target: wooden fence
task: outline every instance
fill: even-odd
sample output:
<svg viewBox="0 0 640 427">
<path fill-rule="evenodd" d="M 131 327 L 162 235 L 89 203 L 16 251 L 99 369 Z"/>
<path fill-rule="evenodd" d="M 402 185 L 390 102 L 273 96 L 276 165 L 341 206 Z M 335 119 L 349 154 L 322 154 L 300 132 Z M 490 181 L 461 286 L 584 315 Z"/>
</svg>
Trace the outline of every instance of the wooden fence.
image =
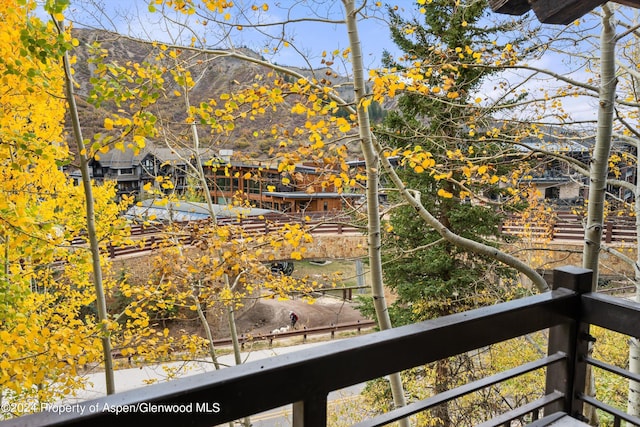
<svg viewBox="0 0 640 427">
<path fill-rule="evenodd" d="M 273 344 L 273 340 L 301 337 L 303 343 L 307 341 L 308 337 L 312 335 L 324 335 L 329 334 L 333 340 L 336 333 L 342 331 L 355 331 L 359 333 L 364 329 L 368 329 L 373 328 L 377 325 L 375 321 L 369 320 L 344 323 L 325 326 L 297 329 L 293 329 L 282 332 L 253 335 L 243 335 L 239 337 L 239 341 L 242 347 L 249 342 L 257 342 L 264 341 L 269 343 L 270 348 Z M 213 340 L 215 345 L 229 345 L 232 343 L 231 338 Z"/>
<path fill-rule="evenodd" d="M 303 224 L 312 235 L 328 235 L 361 234 L 363 229 L 347 222 L 345 217 L 305 216 L 277 215 L 243 218 L 223 218 L 218 220 L 218 225 L 234 225 L 242 227 L 243 231 L 249 235 L 264 234 L 281 229 L 286 224 Z M 143 253 L 152 251 L 171 239 L 186 246 L 194 242 L 192 236 L 186 233 L 182 235 L 169 237 L 165 234 L 166 226 L 162 224 L 130 224 L 131 237 L 135 240 L 135 244 L 119 245 L 107 244 L 107 250 L 111 258 L 129 255 L 139 255 Z M 72 245 L 84 245 L 88 242 L 84 236 L 79 236 L 72 240 Z M 186 226 L 197 224 L 199 220 L 178 224 Z"/>
<path fill-rule="evenodd" d="M 221 225 L 239 225 L 247 234 L 259 234 L 271 232 L 277 230 L 287 223 L 298 223 L 304 225 L 312 235 L 335 235 L 364 233 L 366 229 L 349 223 L 349 218 L 337 216 L 328 217 L 319 214 L 313 215 L 293 215 L 275 214 L 266 216 L 242 218 L 222 218 L 217 221 Z M 517 237 L 530 237 L 535 239 L 566 240 L 578 241 L 583 240 L 585 223 L 584 217 L 568 212 L 557 212 L 552 220 L 545 224 L 529 223 L 512 218 L 506 220 L 500 228 L 503 233 Z M 139 254 L 151 251 L 168 238 L 164 234 L 165 226 L 161 224 L 144 225 L 140 224 L 131 224 L 131 236 L 137 240 L 135 244 L 129 245 L 107 245 L 107 249 L 111 258 L 134 254 Z M 609 217 L 605 223 L 603 229 L 603 242 L 610 243 L 634 243 L 637 238 L 634 217 Z M 177 238 L 182 243 L 187 245 L 192 243 L 190 236 L 186 234 Z M 85 238 L 81 236 L 71 242 L 77 245 L 86 244 Z"/>
<path fill-rule="evenodd" d="M 584 231 L 586 223 L 586 219 L 579 215 L 567 212 L 557 212 L 553 220 L 545 224 L 531 223 L 511 218 L 504 222 L 500 230 L 506 234 L 521 237 L 525 236 L 536 238 L 555 240 L 574 240 L 578 241 L 584 239 Z M 606 220 L 603 227 L 602 241 L 608 243 L 629 243 L 636 242 L 637 237 L 636 233 L 635 218 L 626 216 L 621 217 L 611 217 Z"/>
</svg>

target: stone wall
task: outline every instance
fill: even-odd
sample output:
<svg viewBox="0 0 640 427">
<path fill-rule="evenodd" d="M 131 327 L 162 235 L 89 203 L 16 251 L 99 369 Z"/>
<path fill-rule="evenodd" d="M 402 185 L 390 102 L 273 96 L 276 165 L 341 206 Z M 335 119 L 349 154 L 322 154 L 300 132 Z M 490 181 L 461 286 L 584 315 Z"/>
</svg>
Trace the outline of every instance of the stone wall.
<svg viewBox="0 0 640 427">
<path fill-rule="evenodd" d="M 354 234 L 350 235 L 324 235 L 314 236 L 313 242 L 303 244 L 304 249 L 303 254 L 305 260 L 316 260 L 355 259 L 367 257 L 367 245 L 366 236 Z M 157 252 L 147 251 L 118 257 L 112 260 L 114 274 L 118 275 L 125 274 L 132 276 L 137 280 L 143 280 L 150 275 L 153 269 L 153 259 Z M 265 250 L 261 256 L 263 262 L 267 262 L 271 259 L 284 260 L 291 259 L 291 250 L 280 249 L 276 252 Z"/>
<path fill-rule="evenodd" d="M 557 267 L 569 265 L 582 266 L 582 241 L 553 241 L 540 246 L 523 251 L 521 247 L 505 247 L 506 250 L 513 253 L 525 262 L 537 266 L 546 271 L 550 271 Z M 367 243 L 366 236 L 356 234 L 350 235 L 315 235 L 313 242 L 304 244 L 305 250 L 303 254 L 305 260 L 316 260 L 355 259 L 367 257 Z M 113 260 L 114 270 L 118 275 L 123 269 L 125 273 L 134 275 L 140 278 L 148 277 L 152 269 L 152 258 L 148 251 L 138 256 L 130 255 Z M 633 276 L 633 267 L 611 254 L 603 252 L 600 257 L 600 274 L 604 276 L 626 275 Z M 270 258 L 285 260 L 290 259 L 290 251 L 280 250 L 276 253 L 265 251 L 262 257 L 264 262 L 268 262 Z M 636 258 L 636 251 L 633 245 L 627 244 L 618 244 L 613 247 L 632 259 Z"/>
</svg>

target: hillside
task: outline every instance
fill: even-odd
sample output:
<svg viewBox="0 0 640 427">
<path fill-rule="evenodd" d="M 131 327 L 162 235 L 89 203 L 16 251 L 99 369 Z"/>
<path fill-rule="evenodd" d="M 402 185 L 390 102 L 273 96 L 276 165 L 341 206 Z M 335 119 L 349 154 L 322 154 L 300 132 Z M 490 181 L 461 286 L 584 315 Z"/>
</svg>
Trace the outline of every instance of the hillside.
<svg viewBox="0 0 640 427">
<path fill-rule="evenodd" d="M 111 33 L 94 30 L 76 29 L 74 35 L 80 41 L 80 45 L 74 52 L 77 60 L 74 66 L 79 110 L 85 139 L 97 133 L 106 133 L 103 127 L 104 119 L 119 107 L 105 102 L 98 109 L 86 101 L 92 89 L 91 80 L 95 67 L 91 60 L 93 54 L 88 46 L 98 41 L 106 53 L 106 62 L 120 64 L 154 62 L 158 51 L 153 46 Z M 266 80 L 270 70 L 259 65 L 245 62 L 231 57 L 199 54 L 186 51 L 180 57 L 197 83 L 190 94 L 190 104 L 195 105 L 213 99 L 218 99 L 221 94 L 238 90 Z M 216 149 L 232 149 L 250 158 L 264 158 L 268 156 L 269 149 L 277 143 L 268 132 L 275 124 L 285 131 L 304 126 L 305 117 L 290 114 L 290 109 L 294 100 L 290 97 L 284 107 L 252 120 L 237 118 L 234 130 L 227 135 L 213 135 L 206 126 L 199 126 L 199 137 L 204 146 L 215 145 Z M 176 88 L 167 75 L 164 91 L 150 110 L 158 119 L 158 126 L 162 127 L 162 135 L 176 144 L 189 139 L 191 130 L 185 123 L 185 107 L 184 100 L 171 95 Z M 352 96 L 347 78 L 338 76 L 328 68 L 313 71 L 297 68 L 292 69 L 309 77 L 314 75 L 328 80 L 340 90 L 341 95 L 347 99 Z M 358 147 L 349 147 L 353 158 L 358 157 Z M 257 53 L 244 49 L 243 54 L 259 58 Z M 307 139 L 302 138 L 294 143 L 305 144 Z M 174 65 L 165 60 L 164 65 L 169 68 Z"/>
</svg>

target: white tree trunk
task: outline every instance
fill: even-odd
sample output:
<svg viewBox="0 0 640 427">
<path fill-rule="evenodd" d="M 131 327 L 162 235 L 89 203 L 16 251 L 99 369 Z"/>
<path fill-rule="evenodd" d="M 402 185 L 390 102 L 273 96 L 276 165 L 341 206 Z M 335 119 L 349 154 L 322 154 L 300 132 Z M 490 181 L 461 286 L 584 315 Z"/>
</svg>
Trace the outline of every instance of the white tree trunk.
<svg viewBox="0 0 640 427">
<path fill-rule="evenodd" d="M 195 291 L 193 298 L 194 304 L 196 307 L 196 312 L 207 337 L 207 343 L 208 347 L 209 355 L 213 363 L 216 370 L 219 370 L 221 366 L 218 362 L 215 347 L 213 341 L 213 336 L 210 325 L 207 320 L 203 309 L 198 296 L 199 292 Z"/>
<path fill-rule="evenodd" d="M 607 5 L 603 5 L 602 29 L 601 38 L 601 61 L 598 116 L 597 121 L 598 125 L 595 144 L 590 167 L 587 224 L 584 237 L 583 267 L 593 271 L 592 290 L 596 290 L 599 276 L 599 256 L 604 224 L 604 206 L 608 173 L 608 168 L 613 129 L 613 120 L 615 96 L 617 81 L 615 70 L 615 48 L 617 40 L 613 20 L 614 16 L 611 10 Z M 585 393 L 590 396 L 595 396 L 595 385 L 592 377 L 593 373 L 592 367 L 588 367 L 587 378 L 591 379 L 586 385 Z M 598 421 L 597 413 L 591 406 L 587 405 L 584 415 L 592 425 L 597 425 Z"/>
<path fill-rule="evenodd" d="M 217 219 L 213 201 L 211 197 L 211 193 L 209 188 L 203 166 L 203 162 L 201 154 L 201 146 L 196 123 L 192 123 L 191 126 L 193 141 L 193 154 L 195 158 L 197 176 L 203 191 L 210 217 L 213 224 L 217 225 Z M 228 318 L 231 338 L 236 364 L 242 364 L 241 354 L 241 350 L 235 322 L 234 307 L 228 307 Z M 209 342 L 210 354 L 217 370 L 220 368 L 217 359 L 212 337 L 210 333 L 207 335 Z M 191 106 L 190 103 L 188 88 L 184 87 L 185 105 L 185 111 L 189 111 Z M 226 287 L 230 287 L 229 278 L 225 272 L 223 279 Z M 200 316 L 201 321 L 206 329 L 210 329 L 205 317 Z M 222 255 L 219 254 L 220 261 L 223 260 Z M 245 424 L 249 423 L 246 418 Z"/>
<path fill-rule="evenodd" d="M 95 219 L 95 205 L 87 154 L 87 150 L 84 143 L 74 91 L 70 64 L 68 52 L 64 52 L 63 63 L 65 74 L 65 93 L 69 107 L 73 136 L 79 150 L 80 166 L 83 188 L 85 196 L 87 236 L 92 259 L 93 279 L 100 330 L 104 361 L 106 390 L 107 394 L 115 394 L 115 386 L 113 360 L 107 312 L 99 247 Z M 58 22 L 59 31 L 65 31 L 63 22 Z"/>
<path fill-rule="evenodd" d="M 604 223 L 604 205 L 608 171 L 608 162 L 610 153 L 612 136 L 614 106 L 617 81 L 615 73 L 615 46 L 617 42 L 611 9 L 605 5 L 602 8 L 604 14 L 602 20 L 601 47 L 601 77 L 598 116 L 598 126 L 595 145 L 590 166 L 587 224 L 585 232 L 583 267 L 593 270 L 593 278 L 592 289 L 596 289 L 598 278 L 598 262 Z"/>
<path fill-rule="evenodd" d="M 373 146 L 373 138 L 368 111 L 363 104 L 366 89 L 364 75 L 364 67 L 358 30 L 355 4 L 354 0 L 343 0 L 352 59 L 355 100 L 358 121 L 360 142 L 364 157 L 366 166 L 367 184 L 366 195 L 368 222 L 368 254 L 370 266 L 371 288 L 378 324 L 381 330 L 391 329 L 392 327 L 385 296 L 382 272 L 381 241 L 381 224 L 379 204 L 379 174 L 380 168 L 378 156 Z M 406 406 L 406 400 L 399 372 L 389 376 L 394 403 L 396 407 Z M 399 420 L 400 427 L 409 427 L 409 418 Z"/>
</svg>

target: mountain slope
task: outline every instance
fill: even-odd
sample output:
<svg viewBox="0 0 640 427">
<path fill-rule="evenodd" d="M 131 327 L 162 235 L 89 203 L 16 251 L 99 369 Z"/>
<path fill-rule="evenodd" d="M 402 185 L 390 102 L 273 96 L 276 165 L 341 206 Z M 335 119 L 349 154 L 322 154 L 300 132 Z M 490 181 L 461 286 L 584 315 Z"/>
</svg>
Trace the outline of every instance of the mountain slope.
<svg viewBox="0 0 640 427">
<path fill-rule="evenodd" d="M 152 45 L 104 31 L 76 29 L 74 35 L 80 41 L 80 45 L 74 52 L 77 60 L 74 66 L 79 110 L 85 139 L 97 133 L 105 133 L 104 120 L 121 107 L 105 101 L 97 108 L 87 102 L 92 89 L 91 78 L 95 74 L 96 66 L 92 59 L 101 54 L 105 57 L 104 62 L 122 64 L 156 63 L 159 49 Z M 261 85 L 268 81 L 271 70 L 258 64 L 250 63 L 228 56 L 196 53 L 185 49 L 180 55 L 181 64 L 190 71 L 195 84 L 189 95 L 190 105 L 197 105 L 216 99 L 221 106 L 220 95 L 235 92 L 253 85 Z M 292 134 L 295 127 L 303 127 L 307 118 L 290 113 L 294 100 L 291 95 L 282 106 L 275 111 L 271 110 L 250 120 L 237 117 L 234 129 L 226 134 L 213 134 L 208 126 L 198 126 L 200 142 L 205 146 L 215 145 L 216 149 L 232 149 L 250 158 L 265 158 L 270 156 L 270 149 L 277 148 L 281 140 L 273 136 L 270 131 L 275 126 Z M 192 128 L 185 123 L 186 109 L 184 98 L 175 96 L 173 91 L 181 89 L 166 75 L 163 93 L 159 91 L 157 102 L 148 109 L 158 118 L 158 127 L 162 132 L 155 142 L 162 144 L 165 139 L 173 145 L 190 144 Z M 347 78 L 338 76 L 328 68 L 311 71 L 297 68 L 291 68 L 297 72 L 308 77 L 317 76 L 334 84 L 346 99 L 353 98 Z M 303 135 L 296 141 L 288 141 L 287 147 L 308 143 Z M 99 42 L 103 53 L 97 53 L 89 47 L 95 42 Z M 245 49 L 241 52 L 248 57 L 260 58 L 255 52 Z M 176 64 L 166 58 L 161 63 L 170 70 Z M 358 157 L 358 147 L 350 147 L 351 157 Z"/>
</svg>

